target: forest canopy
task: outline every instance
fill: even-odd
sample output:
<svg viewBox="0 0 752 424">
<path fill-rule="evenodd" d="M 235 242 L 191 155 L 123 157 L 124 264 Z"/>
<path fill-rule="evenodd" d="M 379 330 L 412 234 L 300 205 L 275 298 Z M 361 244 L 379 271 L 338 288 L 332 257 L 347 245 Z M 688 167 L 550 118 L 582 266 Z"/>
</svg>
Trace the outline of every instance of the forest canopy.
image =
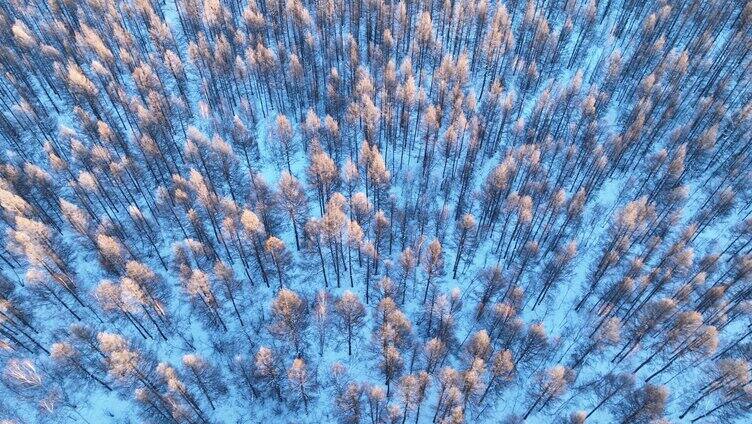
<svg viewBox="0 0 752 424">
<path fill-rule="evenodd" d="M 743 423 L 752 419 L 752 0 L 116 0 L 5 0 L 0 7 L 0 423 L 339 423 L 354 424 L 567 423 Z"/>
</svg>

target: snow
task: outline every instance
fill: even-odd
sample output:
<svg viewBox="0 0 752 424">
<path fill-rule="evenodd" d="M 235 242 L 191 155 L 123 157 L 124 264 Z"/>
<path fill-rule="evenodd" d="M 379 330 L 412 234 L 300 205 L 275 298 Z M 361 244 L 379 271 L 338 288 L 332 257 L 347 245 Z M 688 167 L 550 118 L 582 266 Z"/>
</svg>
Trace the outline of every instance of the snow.
<svg viewBox="0 0 752 424">
<path fill-rule="evenodd" d="M 741 69 L 726 74 L 740 93 L 723 94 L 726 109 L 706 112 L 699 121 L 691 120 L 701 101 L 697 94 L 705 80 L 713 76 L 715 63 L 724 61 L 733 26 L 727 18 L 719 29 L 712 29 L 713 45 L 702 62 L 691 57 L 687 76 L 675 87 L 669 77 L 677 55 L 685 49 L 693 49 L 700 33 L 683 34 L 667 17 L 692 15 L 691 23 L 699 27 L 715 10 L 722 17 L 742 6 L 713 4 L 707 13 L 688 11 L 689 5 L 676 5 L 674 13 L 661 9 L 664 5 L 634 5 L 632 2 L 568 2 L 575 8 L 564 12 L 564 6 L 537 2 L 507 4 L 518 48 L 542 68 L 533 88 L 526 89 L 527 64 L 510 53 L 505 58 L 506 74 L 499 75 L 505 94 L 514 92 L 516 100 L 503 129 L 500 149 L 491 155 L 484 152 L 497 130 L 494 120 L 500 119 L 499 113 L 483 116 L 491 81 L 484 81 L 482 60 L 470 75 L 466 85 L 448 93 L 429 172 L 422 172 L 423 149 L 430 136 L 422 122 L 417 122 L 417 106 L 413 106 L 407 126 L 409 143 L 414 140 L 415 147 L 405 154 L 408 165 L 399 169 L 390 168 L 391 179 L 386 193 L 381 193 L 380 206 L 390 218 L 388 195 L 395 196 L 398 210 L 405 204 L 430 218 L 424 227 L 413 215 L 407 222 L 408 245 L 417 246 L 417 236 L 425 236 L 417 274 L 409 279 L 406 304 L 396 303 L 412 323 L 412 343 L 400 350 L 406 374 L 424 369 L 420 352 L 428 338 L 422 293 L 428 277 L 423 269 L 423 254 L 434 237 L 442 241 L 445 274 L 434 280 L 435 294 L 451 299 L 456 291 L 461 308 L 453 313 L 454 341 L 441 365 L 463 372 L 470 367 L 465 350 L 476 331 L 489 328 L 489 322 L 475 320 L 475 310 L 481 285 L 481 271 L 498 264 L 503 269 L 505 281 L 517 280 L 517 286 L 525 292 L 518 309 L 521 335 L 505 345 L 501 339 L 493 340 L 494 351 L 503 348 L 520 349 L 524 335 L 535 324 L 543 325 L 550 348 L 520 366 L 514 381 L 499 396 L 490 395 L 483 406 L 471 399 L 465 412 L 465 422 L 514 422 L 536 405 L 531 400 L 543 390 L 540 376 L 559 365 L 571 366 L 579 352 L 590 343 L 594 323 L 608 310 L 593 307 L 598 298 L 629 274 L 630 261 L 647 256 L 644 268 L 634 278 L 647 277 L 654 266 L 659 271 L 672 267 L 671 244 L 680 240 L 682 229 L 701 220 L 720 193 L 711 191 L 730 183 L 738 195 L 728 215 L 714 221 L 686 245 L 694 257 L 687 270 L 677 269 L 656 297 L 671 296 L 688 277 L 700 271 L 700 260 L 706 253 L 719 252 L 735 242 L 739 226 L 750 214 L 747 171 L 720 169 L 729 181 L 711 178 L 709 187 L 701 187 L 710 170 L 682 172 L 675 186 L 684 183 L 688 197 L 675 222 L 653 252 L 649 247 L 650 239 L 642 239 L 618 259 L 622 262 L 606 272 L 583 310 L 576 310 L 600 264 L 600 253 L 610 242 L 617 215 L 627 204 L 647 194 L 658 214 L 650 219 L 644 233 L 664 224 L 670 205 L 668 189 L 657 190 L 656 182 L 645 176 L 654 154 L 665 148 L 671 161 L 680 143 L 688 142 L 688 165 L 710 167 L 710 158 L 694 150 L 698 137 L 688 131 L 708 127 L 707 122 L 719 122 L 721 137 L 740 137 L 727 146 L 729 156 L 744 145 L 748 122 L 735 116 L 751 93 Z M 220 239 L 213 235 L 209 220 L 203 217 L 209 212 L 196 200 L 196 193 L 187 193 L 219 255 L 230 263 L 242 287 L 237 296 L 245 326 L 239 324 L 227 300 L 221 308 L 226 332 L 207 324 L 196 310 L 201 308 L 200 298 L 192 298 L 199 307 L 192 307 L 178 268 L 163 269 L 150 245 L 121 206 L 131 203 L 131 195 L 110 187 L 107 193 L 115 202 L 91 189 L 92 205 L 100 218 L 109 210 L 126 229 L 128 247 L 137 254 L 132 258 L 147 263 L 167 285 L 165 310 L 169 311 L 168 340 L 140 338 L 134 326 L 121 315 L 103 312 L 93 292 L 102 279 L 118 281 L 122 276 L 105 268 L 90 240 L 74 231 L 67 223 L 60 234 L 61 244 L 71 247 L 70 267 L 90 309 L 81 309 L 83 321 L 98 331 L 120 334 L 156 361 L 148 365 L 152 373 L 157 361 L 172 365 L 184 377 L 188 375 L 182 356 L 196 353 L 220 368 L 229 395 L 215 398 L 211 409 L 197 385 L 189 387 L 212 422 L 335 422 L 341 418 L 336 412 L 332 367 L 339 362 L 347 367 L 347 378 L 366 387 L 386 387 L 379 368 L 379 343 L 374 333 L 379 320 L 377 282 L 387 274 L 396 282 L 399 269 L 399 210 L 390 229 L 394 234 L 394 246 L 380 251 L 378 273 L 371 269 L 371 300 L 367 306 L 366 325 L 355 335 L 351 357 L 342 330 L 330 326 L 323 354 L 319 355 L 314 326 L 308 329 L 304 359 L 313 387 L 307 413 L 299 403 L 277 401 L 272 394 L 257 387 L 261 395 L 250 400 L 240 395 L 244 388 L 232 381 L 230 363 L 236 355 L 247 357 L 252 364 L 257 350 L 266 345 L 282 358 L 285 376 L 296 355 L 287 343 L 269 333 L 270 305 L 278 293 L 276 277 L 270 278 L 268 289 L 254 268 L 255 286 L 247 279 L 237 248 L 227 255 Z M 245 92 L 245 81 L 239 89 L 256 113 L 257 123 L 243 114 L 243 107 L 226 97 L 211 105 L 201 78 L 208 70 L 189 60 L 188 46 L 195 38 L 183 32 L 177 5 L 186 2 L 174 0 L 151 6 L 160 8 L 188 74 L 187 101 L 192 117 L 180 125 L 193 126 L 210 141 L 216 133 L 231 143 L 230 126 L 234 115 L 240 115 L 260 146 L 260 157 L 249 170 L 244 160 L 237 160 L 233 186 L 240 193 L 237 206 L 258 211 L 257 200 L 251 200 L 256 189 L 251 175 L 260 175 L 273 189 L 287 167 L 272 136 L 278 114 L 285 113 L 293 124 L 295 152 L 289 164 L 292 174 L 307 187 L 311 218 L 320 218 L 316 187 L 307 174 L 311 144 L 305 145 L 301 120 L 305 119 L 305 107 L 296 112 L 297 106 L 280 111 L 269 105 L 260 78 L 254 95 Z M 15 393 L 9 385 L 0 387 L 18 407 L 0 411 L 0 417 L 23 422 L 46 420 L 91 423 L 149 421 L 140 413 L 132 388 L 103 373 L 117 390 L 106 392 L 90 384 L 56 374 L 53 360 L 43 353 L 29 355 L 20 350 L 0 353 L 0 366 L 13 357 L 31 357 L 50 386 L 59 387 L 72 400 L 70 405 L 56 404 L 56 412 L 47 416 L 39 412 L 36 387 L 28 397 Z M 537 234 L 521 218 L 523 200 L 498 195 L 501 206 L 498 220 L 491 227 L 484 226 L 470 242 L 456 279 L 451 277 L 457 251 L 455 209 L 466 155 L 473 136 L 474 118 L 493 134 L 484 135 L 483 148 L 476 155 L 463 212 L 472 212 L 479 221 L 485 209 L 480 197 L 486 177 L 508 156 L 514 156 L 517 171 L 511 183 L 510 195 L 533 196 L 532 224 L 543 226 L 557 173 L 566 169 L 567 177 L 556 188 L 563 188 L 567 201 L 550 221 L 552 238 Z M 98 184 L 109 185 L 116 176 L 113 168 L 100 168 L 94 159 L 75 159 L 62 128 L 69 128 L 84 142 L 89 155 L 95 145 L 103 145 L 119 156 L 120 150 L 109 140 L 106 144 L 71 108 L 77 104 L 87 110 L 93 106 L 70 95 L 46 100 L 39 95 L 45 84 L 32 66 L 21 71 L 8 67 L 9 75 L 33 79 L 31 92 L 41 109 L 57 124 L 56 144 L 62 145 L 73 174 L 53 170 L 43 149 L 32 144 L 21 147 L 31 160 L 54 176 L 55 195 L 82 206 L 82 200 L 70 182 L 79 172 L 94 166 Z M 567 392 L 530 415 L 528 424 L 564 421 L 575 410 L 591 411 L 600 400 L 592 387 L 608 372 L 632 372 L 669 334 L 667 324 L 641 342 L 638 348 L 621 363 L 611 360 L 624 344 L 622 340 L 587 357 L 589 362 L 576 371 L 576 380 L 569 382 Z M 278 217 L 283 224 L 273 235 L 280 238 L 292 254 L 292 270 L 285 284 L 306 300 L 310 309 L 319 290 L 324 290 L 337 300 L 346 289 L 354 291 L 365 304 L 366 254 L 352 250 L 352 270 L 346 270 L 343 258 L 341 288 L 334 279 L 333 266 L 324 245 L 323 259 L 315 251 L 298 251 L 287 214 Z M 671 391 L 666 418 L 675 420 L 696 396 L 718 358 L 687 355 L 650 383 L 665 384 Z M 71 317 L 52 302 L 41 301 L 24 278 L 28 266 L 20 254 L 10 256 L 20 262 L 16 267 L 3 264 L 0 275 L 16 282 L 16 292 L 31 305 L 35 323 L 43 323 L 40 338 L 46 346 L 66 338 Z M 127 143 L 143 180 L 125 184 L 135 192 L 135 183 L 143 184 L 147 191 L 157 189 L 147 168 L 150 164 L 138 153 L 138 137 L 146 132 L 135 119 L 119 125 L 114 112 L 135 115 L 123 107 L 112 107 L 88 63 L 93 55 L 82 48 L 73 53 L 80 56 L 83 73 L 98 86 L 101 108 L 108 112 L 102 119 L 129 136 Z M 366 1 L 359 29 L 345 16 L 353 6 L 349 2 L 333 21 L 339 32 L 352 33 L 360 42 L 359 63 L 372 77 L 377 108 L 384 99 L 385 70 L 376 59 L 370 59 L 363 41 L 371 37 L 371 15 L 379 6 Z M 182 206 L 175 207 L 177 215 L 153 214 L 151 200 L 137 192 L 134 199 L 155 230 L 160 257 L 174 259 L 173 247 L 184 241 L 177 224 L 177 216 L 194 238 L 199 236 L 190 227 Z M 648 121 L 632 143 L 649 140 L 633 166 L 614 167 L 619 137 L 627 137 L 643 96 L 656 101 L 658 117 Z M 534 51 L 530 41 L 545 15 L 554 35 L 563 29 L 566 17 L 574 18 L 573 30 L 566 45 L 557 52 L 563 56 L 556 67 L 544 66 L 547 51 Z M 532 308 L 547 266 L 566 242 L 577 241 L 577 257 L 562 269 L 562 275 L 539 307 Z M 347 55 L 347 44 L 334 59 L 320 46 L 333 29 L 314 30 L 313 63 L 299 50 L 307 76 L 333 59 L 344 81 L 343 85 L 357 83 L 349 80 L 350 71 L 338 55 Z M 22 129 L 22 141 L 40 140 L 39 132 L 19 116 L 27 114 L 15 106 L 21 101 L 16 85 L 3 92 L 1 113 L 14 129 Z M 357 146 L 351 151 L 346 147 L 341 150 L 340 170 L 348 156 L 355 161 L 366 132 L 363 116 L 350 120 L 345 112 L 339 122 L 343 146 Z M 465 124 L 458 140 L 459 150 L 444 169 L 444 158 L 439 154 L 453 116 L 453 96 L 466 95 L 460 104 Z M 451 40 L 437 40 L 436 63 L 424 63 L 423 75 L 414 74 L 435 104 L 441 78 L 429 73 L 439 67 L 443 53 L 458 60 L 448 45 Z M 679 306 L 681 311 L 701 309 L 700 294 L 725 272 L 728 278 L 741 254 L 722 256 L 719 270 L 709 272 L 707 283 L 696 287 L 691 302 Z M 657 32 L 668 33 L 668 45 L 660 54 L 643 55 L 645 28 L 650 13 L 657 13 Z M 622 51 L 623 64 L 645 59 L 640 68 L 622 70 L 615 89 L 607 94 L 605 74 L 612 53 Z M 746 314 L 725 327 L 722 321 L 713 321 L 720 329 L 719 353 L 747 330 Z M 420 422 L 431 423 L 439 399 L 440 373 L 433 371 L 429 394 L 421 406 Z M 136 102 L 151 107 L 129 75 L 133 70 L 121 57 L 115 60 L 134 110 Z M 396 140 L 388 140 L 384 121 L 378 126 L 377 142 L 388 168 L 403 138 L 398 127 Z M 17 148 L 9 142 L 15 135 L 2 126 L 3 164 L 23 164 Z M 675 352 L 672 345 L 636 375 L 637 388 Z M 274 95 L 288 97 L 287 85 L 293 79 L 287 66 L 277 70 L 272 79 Z M 157 83 L 171 95 L 179 95 L 167 72 L 156 67 L 160 54 L 151 41 L 153 66 L 161 79 Z M 641 90 L 647 74 L 659 65 L 658 57 L 666 58 L 665 68 L 654 89 L 646 95 Z M 587 199 L 581 216 L 565 220 L 567 210 L 580 188 L 587 188 Z M 617 422 L 617 408 L 606 404 L 589 418 L 589 422 Z M 284 10 L 286 20 L 276 29 L 295 37 L 285 42 L 297 45 L 297 34 L 291 9 Z M 568 108 L 556 109 L 581 70 L 582 84 Z M 322 118 L 334 107 L 323 98 L 303 101 Z M 307 6 L 312 22 L 322 19 L 317 8 L 324 3 L 290 1 L 281 7 Z M 646 306 L 629 315 L 622 308 L 615 313 L 632 320 L 625 322 L 622 338 L 633 328 Z M 665 103 L 661 97 L 674 93 L 678 96 L 675 114 L 662 121 Z M 200 174 L 218 163 L 178 165 L 175 170 L 188 181 L 190 168 L 198 168 Z M 571 66 L 566 66 L 577 36 L 588 29 L 579 55 Z M 391 382 L 389 405 L 404 406 L 398 380 Z M 700 403 L 687 418 L 696 417 L 723 401 L 723 397 Z M 0 226 L 9 233 L 2 240 L 6 245 L 15 226 L 13 213 L 3 209 L 5 221 Z M 436 4 L 432 16 L 434 34 L 447 24 Z M 527 237 L 542 243 L 541 251 L 525 259 Z M 229 13 L 235 2 L 205 1 L 200 7 L 204 14 L 221 3 Z M 748 407 L 732 411 L 721 418 L 743 423 Z M 211 275 L 213 258 L 187 262 Z M 259 37 L 280 57 L 287 46 L 275 46 L 268 39 L 273 27 Z M 546 131 L 556 130 L 558 138 L 548 140 L 532 131 L 549 124 Z M 212 182 L 218 198 L 230 199 L 223 181 Z M 386 52 L 398 67 L 408 54 L 397 46 L 398 53 Z M 83 12 L 82 20 L 106 28 L 104 19 Z M 209 29 L 210 43 L 215 43 L 223 26 L 201 25 Z M 363 113 L 362 93 L 353 93 L 346 101 L 356 102 L 355 110 Z M 169 136 L 183 148 L 184 134 L 173 121 L 174 133 Z M 531 28 L 525 29 L 527 7 L 538 7 Z M 588 4 L 597 5 L 594 23 L 584 22 Z M 91 233 L 118 233 L 113 227 L 91 225 Z M 748 358 L 746 343 L 731 351 L 731 356 Z M 355 191 L 367 191 L 365 169 L 361 166 L 361 179 Z M 619 35 L 613 30 L 619 21 L 628 18 L 629 26 Z M 583 112 L 588 96 L 594 96 L 594 114 Z M 328 287 L 324 287 L 320 261 L 327 261 Z M 362 222 L 367 239 L 373 241 L 373 224 Z M 5 172 L 0 188 L 23 189 L 20 184 L 8 184 Z M 483 95 L 476 109 L 469 106 L 467 97 Z M 47 26 L 51 17 L 31 15 L 25 21 L 38 19 Z M 116 5 L 123 17 L 135 4 Z M 363 422 L 370 421 L 368 400 L 363 405 Z M 492 1 L 486 19 L 490 21 L 499 5 Z M 306 95 L 305 90 L 285 99 L 289 104 Z M 275 6 L 271 2 L 259 2 L 270 16 Z M 36 24 L 25 23 L 37 39 L 41 36 Z M 455 8 L 471 8 L 476 2 L 456 2 Z M 448 219 L 439 221 L 440 208 L 448 207 Z M 539 164 L 525 169 L 537 151 Z M 572 157 L 568 152 L 551 147 L 560 142 L 563 149 L 572 146 Z M 549 121 L 569 119 L 559 129 Z M 144 52 L 136 48 L 130 53 L 145 60 Z M 218 280 L 211 276 L 216 293 L 222 293 Z M 202 154 L 210 154 L 209 144 L 198 146 Z M 135 34 L 146 29 L 131 24 L 129 28 Z M 420 106 L 421 121 L 425 118 L 427 104 Z M 354 287 L 350 287 L 348 272 L 354 271 Z M 219 219 L 232 215 L 224 209 L 217 214 Z M 178 186 L 174 179 L 167 185 L 172 192 Z M 27 59 L 41 57 L 26 49 Z M 683 130 L 678 140 L 673 138 L 673 130 Z M 160 119 L 154 110 L 147 110 L 152 119 Z M 513 302 L 496 294 L 494 301 Z M 453 22 L 448 37 L 452 38 L 457 26 Z M 101 34 L 112 46 L 112 34 Z M 252 251 L 250 241 L 244 240 L 246 252 Z M 347 195 L 347 188 L 341 183 L 337 189 Z M 475 37 L 468 29 L 463 40 Z M 705 311 L 705 318 L 713 318 L 711 309 Z M 238 23 L 243 20 L 239 12 L 233 17 Z M 405 417 L 416 421 L 413 410 Z M 734 312 L 745 313 L 743 303 Z M 23 45 L 28 45 L 28 34 L 23 35 Z M 595 127 L 592 139 L 585 133 Z M 403 71 L 398 71 L 398 81 L 403 81 Z M 539 102 L 547 94 L 550 102 Z M 368 199 L 374 201 L 373 186 Z M 413 54 L 413 68 L 419 59 Z M 738 284 L 749 286 L 746 278 Z M 717 160 L 725 159 L 723 150 Z"/>
</svg>

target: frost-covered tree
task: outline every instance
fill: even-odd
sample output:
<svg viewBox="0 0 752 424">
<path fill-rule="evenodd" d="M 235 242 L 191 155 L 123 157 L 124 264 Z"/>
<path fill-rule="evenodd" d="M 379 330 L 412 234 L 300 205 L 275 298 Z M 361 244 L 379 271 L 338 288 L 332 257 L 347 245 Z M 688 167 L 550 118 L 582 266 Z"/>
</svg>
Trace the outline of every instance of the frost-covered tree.
<svg viewBox="0 0 752 424">
<path fill-rule="evenodd" d="M 192 423 L 335 420 L 347 423 L 582 422 L 748 422 L 751 413 L 748 371 L 752 315 L 752 233 L 750 36 L 752 1 L 669 2 L 600 1 L 300 1 L 6 1 L 0 11 L 0 366 L 5 397 L 0 400 L 0 420 Z"/>
<path fill-rule="evenodd" d="M 357 337 L 360 329 L 365 325 L 366 311 L 364 306 L 361 302 L 356 294 L 350 291 L 345 291 L 341 297 L 335 304 L 335 309 L 341 330 L 346 336 L 348 347 L 348 355 L 352 355 L 352 347 L 353 339 Z"/>
</svg>

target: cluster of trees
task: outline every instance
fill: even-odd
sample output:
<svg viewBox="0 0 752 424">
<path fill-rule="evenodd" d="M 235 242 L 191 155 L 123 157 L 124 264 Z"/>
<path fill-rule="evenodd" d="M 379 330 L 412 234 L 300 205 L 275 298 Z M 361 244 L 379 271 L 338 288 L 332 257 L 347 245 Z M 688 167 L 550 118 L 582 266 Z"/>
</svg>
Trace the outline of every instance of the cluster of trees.
<svg viewBox="0 0 752 424">
<path fill-rule="evenodd" d="M 744 422 L 752 411 L 752 186 L 752 1 L 488 0 L 125 0 L 35 0 L 0 3 L 0 393 L 2 421 L 203 423 L 275 420 L 357 423 L 568 422 Z"/>
</svg>

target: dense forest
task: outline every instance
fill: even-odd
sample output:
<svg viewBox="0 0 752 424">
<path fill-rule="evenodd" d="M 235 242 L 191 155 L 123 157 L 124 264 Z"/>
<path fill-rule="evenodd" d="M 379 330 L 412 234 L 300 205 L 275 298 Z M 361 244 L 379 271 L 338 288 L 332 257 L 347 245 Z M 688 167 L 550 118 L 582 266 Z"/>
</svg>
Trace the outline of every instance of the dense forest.
<svg viewBox="0 0 752 424">
<path fill-rule="evenodd" d="M 752 419 L 752 0 L 0 0 L 0 423 L 411 423 L 742 423 Z"/>
</svg>

